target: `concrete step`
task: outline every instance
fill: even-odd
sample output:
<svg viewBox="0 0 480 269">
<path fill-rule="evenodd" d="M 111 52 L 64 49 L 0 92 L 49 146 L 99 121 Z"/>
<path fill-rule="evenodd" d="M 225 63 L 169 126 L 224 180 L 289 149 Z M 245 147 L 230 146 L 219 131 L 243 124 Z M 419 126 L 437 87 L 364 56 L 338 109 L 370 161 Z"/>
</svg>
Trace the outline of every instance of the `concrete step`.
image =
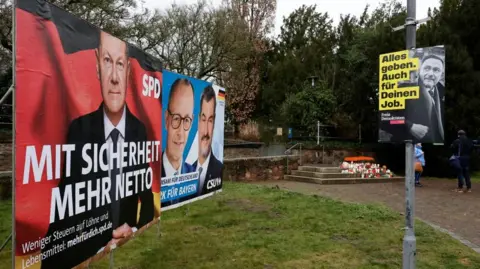
<svg viewBox="0 0 480 269">
<path fill-rule="evenodd" d="M 284 178 L 285 180 L 290 181 L 295 181 L 300 182 L 311 183 L 322 184 L 322 179 L 310 177 L 301 176 L 289 175 L 285 175 Z"/>
<path fill-rule="evenodd" d="M 311 177 L 320 178 L 352 178 L 359 177 L 359 175 L 353 174 L 332 173 L 330 172 L 316 172 L 308 171 L 292 170 L 292 175 L 299 176 Z"/>
<path fill-rule="evenodd" d="M 330 173 L 339 173 L 341 172 L 341 168 L 337 167 L 328 167 L 310 166 L 300 166 L 299 165 L 298 170 L 303 171 L 313 172 Z"/>
<path fill-rule="evenodd" d="M 291 175 L 285 175 L 285 180 L 302 182 L 318 184 L 326 185 L 349 184 L 379 183 L 398 182 L 402 182 L 406 179 L 403 177 L 383 178 L 324 178 L 317 178 L 301 176 Z"/>
</svg>

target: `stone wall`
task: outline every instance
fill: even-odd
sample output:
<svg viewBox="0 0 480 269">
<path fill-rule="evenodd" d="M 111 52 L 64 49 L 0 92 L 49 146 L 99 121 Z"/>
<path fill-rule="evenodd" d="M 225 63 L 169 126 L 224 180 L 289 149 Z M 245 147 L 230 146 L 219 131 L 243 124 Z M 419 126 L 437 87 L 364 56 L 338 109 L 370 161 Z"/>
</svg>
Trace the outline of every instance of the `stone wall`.
<svg viewBox="0 0 480 269">
<path fill-rule="evenodd" d="M 327 164 L 338 165 L 342 162 L 345 157 L 356 156 L 364 156 L 375 157 L 375 153 L 371 152 L 366 152 L 359 150 L 328 149 L 324 150 L 321 147 L 313 149 L 306 149 L 302 148 L 302 160 L 304 164 Z M 224 159 L 242 158 L 259 157 L 269 155 L 278 155 L 283 154 L 283 150 L 269 150 L 265 148 L 243 148 L 229 147 L 224 149 Z M 291 155 L 300 155 L 300 149 L 297 147 L 291 151 Z"/>
<path fill-rule="evenodd" d="M 260 148 L 243 148 L 227 147 L 229 148 L 224 148 L 224 157 L 225 159 L 229 159 L 243 157 L 259 157 L 261 152 Z"/>
<path fill-rule="evenodd" d="M 0 143 L 0 172 L 3 171 L 11 171 L 12 169 L 12 144 L 10 143 L 4 144 L 6 143 Z"/>
<path fill-rule="evenodd" d="M 285 155 L 281 156 L 255 157 L 232 158 L 226 159 L 224 161 L 224 170 L 223 177 L 225 180 L 240 181 L 252 181 L 275 180 L 283 180 L 285 174 L 290 174 L 292 170 L 296 170 L 300 164 L 300 160 L 299 156 L 288 156 Z M 12 183 L 11 180 L 11 173 L 0 173 L 0 199 L 7 199 L 11 198 Z M 288 172 L 287 169 L 287 158 L 288 160 Z"/>
<path fill-rule="evenodd" d="M 287 156 L 282 156 L 254 157 L 249 157 L 229 159 L 224 159 L 224 170 L 223 177 L 225 180 L 238 181 L 251 181 L 274 180 L 283 180 L 285 174 L 297 169 L 299 165 L 299 156 Z M 288 172 L 287 169 L 287 158 L 288 160 Z"/>
<path fill-rule="evenodd" d="M 350 150 L 333 150 L 327 149 L 324 151 L 321 149 L 302 149 L 302 162 L 305 164 L 331 164 L 337 166 L 341 164 L 345 157 L 358 156 L 366 156 L 375 158 L 375 154 L 372 152 L 366 152 Z M 292 150 L 292 155 L 300 155 L 300 151 L 301 150 L 297 149 Z"/>
</svg>

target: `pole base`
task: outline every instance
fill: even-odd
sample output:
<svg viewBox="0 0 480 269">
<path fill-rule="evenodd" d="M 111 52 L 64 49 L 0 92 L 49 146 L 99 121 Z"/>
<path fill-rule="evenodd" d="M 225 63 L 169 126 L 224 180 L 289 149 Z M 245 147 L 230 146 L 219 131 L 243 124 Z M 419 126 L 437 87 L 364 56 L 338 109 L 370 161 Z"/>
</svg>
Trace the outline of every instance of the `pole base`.
<svg viewBox="0 0 480 269">
<path fill-rule="evenodd" d="M 416 239 L 414 235 L 405 235 L 403 239 L 403 269 L 414 269 L 415 267 L 416 247 Z"/>
</svg>

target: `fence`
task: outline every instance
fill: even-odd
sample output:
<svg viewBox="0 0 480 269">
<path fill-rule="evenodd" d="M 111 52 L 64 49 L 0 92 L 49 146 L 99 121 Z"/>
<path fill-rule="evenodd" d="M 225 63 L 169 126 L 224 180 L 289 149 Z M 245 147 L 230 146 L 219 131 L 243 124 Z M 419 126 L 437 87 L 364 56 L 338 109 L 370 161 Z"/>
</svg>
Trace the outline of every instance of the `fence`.
<svg viewBox="0 0 480 269">
<path fill-rule="evenodd" d="M 317 122 L 316 132 L 311 132 L 304 130 L 292 128 L 291 133 L 287 141 L 288 144 L 293 144 L 302 142 L 308 145 L 315 145 L 319 146 L 326 145 L 335 145 L 339 146 L 343 145 L 346 146 L 351 145 L 349 146 L 357 145 L 362 143 L 361 130 L 361 125 L 359 124 L 356 132 L 351 132 L 346 134 L 340 130 L 334 125 L 328 125 Z"/>
<path fill-rule="evenodd" d="M 8 91 L 1 97 L 0 102 L 0 143 L 12 143 L 13 111 L 12 100 L 11 96 L 12 88 L 10 87 Z"/>
</svg>

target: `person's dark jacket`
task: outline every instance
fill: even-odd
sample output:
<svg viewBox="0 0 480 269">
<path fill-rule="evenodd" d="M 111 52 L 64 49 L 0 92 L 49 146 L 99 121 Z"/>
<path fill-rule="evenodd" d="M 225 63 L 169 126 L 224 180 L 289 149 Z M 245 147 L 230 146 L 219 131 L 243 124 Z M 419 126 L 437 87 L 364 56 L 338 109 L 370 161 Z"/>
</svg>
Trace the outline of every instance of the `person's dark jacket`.
<svg viewBox="0 0 480 269">
<path fill-rule="evenodd" d="M 473 150 L 474 146 L 473 142 L 468 137 L 464 136 L 461 136 L 455 140 L 452 144 L 451 146 L 452 154 L 465 158 L 469 158 Z"/>
</svg>

